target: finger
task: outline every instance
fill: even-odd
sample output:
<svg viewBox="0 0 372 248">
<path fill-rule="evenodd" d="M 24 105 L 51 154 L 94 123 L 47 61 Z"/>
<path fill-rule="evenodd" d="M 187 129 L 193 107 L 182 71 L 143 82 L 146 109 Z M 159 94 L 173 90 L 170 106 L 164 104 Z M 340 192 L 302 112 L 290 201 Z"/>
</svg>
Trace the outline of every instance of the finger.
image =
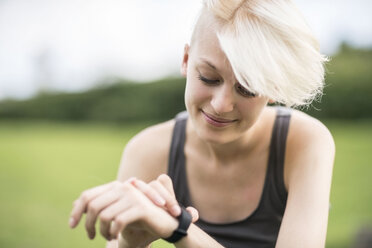
<svg viewBox="0 0 372 248">
<path fill-rule="evenodd" d="M 170 211 L 171 214 L 175 217 L 179 216 L 181 213 L 181 208 L 180 208 L 178 203 L 177 203 L 174 191 L 173 184 L 171 179 L 168 175 L 164 174 L 161 174 L 157 179 L 167 190 L 172 196 L 173 198 L 172 197 L 173 200 L 167 198 L 166 200 L 167 202 L 167 206 Z"/>
<path fill-rule="evenodd" d="M 118 201 L 109 206 L 102 211 L 100 215 L 100 232 L 104 238 L 105 237 L 107 240 L 111 240 L 112 236 L 111 238 L 110 231 L 111 223 L 115 218 L 117 216 L 121 213 L 127 210 L 130 206 L 127 200 L 122 199 Z"/>
<path fill-rule="evenodd" d="M 125 182 L 133 183 L 136 179 L 137 181 L 137 178 L 135 177 L 132 177 L 128 178 Z"/>
<path fill-rule="evenodd" d="M 199 218 L 199 214 L 197 210 L 193 207 L 190 206 L 185 209 L 191 214 L 192 218 L 192 223 L 195 223 Z"/>
<path fill-rule="evenodd" d="M 163 184 L 162 184 L 157 180 L 149 183 L 149 185 L 159 193 L 164 200 L 165 198 L 165 208 L 171 215 L 175 217 L 179 216 L 181 212 L 181 208 L 180 208 L 178 203 L 174 195 L 167 190 Z"/>
<path fill-rule="evenodd" d="M 69 226 L 72 228 L 76 227 L 79 224 L 82 214 L 86 211 L 87 205 L 90 201 L 94 199 L 101 194 L 109 190 L 112 186 L 113 182 L 106 184 L 84 191 L 76 201 L 74 201 L 74 205 L 70 215 Z"/>
<path fill-rule="evenodd" d="M 112 225 L 111 224 L 110 232 L 111 238 L 115 238 L 118 237 L 119 233 L 127 226 L 133 222 L 139 220 L 139 213 L 137 210 L 137 208 L 129 208 L 129 209 L 120 214 L 114 221 Z"/>
<path fill-rule="evenodd" d="M 88 208 L 85 225 L 86 230 L 90 239 L 93 239 L 95 236 L 95 225 L 97 218 L 98 214 L 105 208 L 113 203 L 118 200 L 121 194 L 117 191 L 110 191 L 106 193 L 99 196 L 93 200 L 89 203 Z"/>
<path fill-rule="evenodd" d="M 111 241 L 112 239 L 109 232 L 111 224 L 111 222 L 109 221 L 104 220 L 100 219 L 100 232 L 103 237 L 108 241 Z"/>
<path fill-rule="evenodd" d="M 175 197 L 175 195 L 173 185 L 171 178 L 167 175 L 166 174 L 162 174 L 157 178 L 157 182 L 158 180 L 168 191 L 169 192 Z"/>
<path fill-rule="evenodd" d="M 133 185 L 143 193 L 151 200 L 157 205 L 161 207 L 164 206 L 166 202 L 164 198 L 153 188 L 149 185 L 142 181 L 137 179 L 132 182 Z"/>
</svg>

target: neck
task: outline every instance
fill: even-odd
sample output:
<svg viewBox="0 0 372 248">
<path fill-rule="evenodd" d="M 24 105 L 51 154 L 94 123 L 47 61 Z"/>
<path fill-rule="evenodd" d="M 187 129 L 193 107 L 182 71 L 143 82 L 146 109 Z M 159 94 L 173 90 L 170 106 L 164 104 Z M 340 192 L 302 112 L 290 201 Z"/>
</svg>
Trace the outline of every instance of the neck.
<svg viewBox="0 0 372 248">
<path fill-rule="evenodd" d="M 259 118 L 259 120 L 243 134 L 239 138 L 227 143 L 220 144 L 208 142 L 202 140 L 197 138 L 194 142 L 199 151 L 207 155 L 212 164 L 225 167 L 229 165 L 236 164 L 233 162 L 239 160 L 242 156 L 247 157 L 250 153 L 254 152 L 258 145 L 260 139 L 260 135 L 262 128 L 262 122 Z M 198 137 L 197 135 L 193 135 L 193 137 Z"/>
</svg>

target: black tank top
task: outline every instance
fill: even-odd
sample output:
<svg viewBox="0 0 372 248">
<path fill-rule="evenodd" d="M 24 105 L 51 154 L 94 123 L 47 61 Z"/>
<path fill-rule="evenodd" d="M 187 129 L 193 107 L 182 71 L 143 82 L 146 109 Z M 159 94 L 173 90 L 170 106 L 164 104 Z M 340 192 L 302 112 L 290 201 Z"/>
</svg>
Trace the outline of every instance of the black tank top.
<svg viewBox="0 0 372 248">
<path fill-rule="evenodd" d="M 195 224 L 224 246 L 230 248 L 270 248 L 275 246 L 279 230 L 286 205 L 287 193 L 285 188 L 283 176 L 284 160 L 286 141 L 290 119 L 290 109 L 281 107 L 277 107 L 277 112 L 275 122 L 273 127 L 270 148 L 268 164 L 266 174 L 263 191 L 258 206 L 250 216 L 240 221 L 224 224 L 218 224 L 210 223 L 201 219 Z M 174 184 L 174 188 L 177 199 L 182 206 L 192 206 L 185 167 L 185 161 L 184 146 L 186 138 L 185 132 L 186 130 L 187 112 L 182 112 L 176 116 L 176 121 L 173 133 L 168 168 L 168 173 Z"/>
</svg>

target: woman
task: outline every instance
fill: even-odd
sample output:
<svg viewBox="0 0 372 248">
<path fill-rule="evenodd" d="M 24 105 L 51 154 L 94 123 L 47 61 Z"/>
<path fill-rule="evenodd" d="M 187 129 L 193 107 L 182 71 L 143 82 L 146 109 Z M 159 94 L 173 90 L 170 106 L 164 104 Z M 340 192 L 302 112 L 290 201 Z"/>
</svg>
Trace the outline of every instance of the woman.
<svg viewBox="0 0 372 248">
<path fill-rule="evenodd" d="M 269 0 L 206 0 L 194 30 L 190 45 L 185 45 L 181 72 L 187 79 L 185 94 L 186 114 L 178 115 L 176 119 L 146 129 L 131 140 L 125 148 L 117 181 L 85 191 L 75 204 L 70 225 L 75 228 L 83 212 L 87 213 L 86 228 L 90 237 L 95 237 L 94 225 L 98 217 L 102 235 L 111 241 L 111 247 L 145 247 L 158 238 L 174 237 L 175 230 L 187 222 L 181 218 L 179 222 L 174 216 L 185 216 L 177 204 L 195 207 L 188 209 L 193 216 L 193 222 L 187 230 L 187 236 L 179 237 L 175 247 L 324 247 L 326 234 L 333 163 L 335 149 L 332 136 L 324 125 L 306 114 L 287 108 L 267 107 L 268 102 L 277 102 L 289 106 L 307 105 L 320 94 L 323 86 L 324 71 L 323 64 L 326 60 L 319 52 L 317 44 L 305 22 L 292 2 L 288 0 L 273 1 Z"/>
</svg>

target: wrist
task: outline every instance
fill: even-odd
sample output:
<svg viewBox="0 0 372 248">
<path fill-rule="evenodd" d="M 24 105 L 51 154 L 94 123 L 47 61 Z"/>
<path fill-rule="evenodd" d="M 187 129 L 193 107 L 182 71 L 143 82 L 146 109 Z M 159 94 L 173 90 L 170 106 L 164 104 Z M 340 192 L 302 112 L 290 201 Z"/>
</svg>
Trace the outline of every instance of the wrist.
<svg viewBox="0 0 372 248">
<path fill-rule="evenodd" d="M 147 245 L 141 246 L 132 246 L 123 238 L 121 234 L 119 235 L 118 244 L 118 248 L 149 248 L 151 247 L 151 243 Z"/>
<path fill-rule="evenodd" d="M 118 248 L 136 248 L 132 246 L 131 246 L 127 240 L 120 234 L 119 237 L 118 241 L 119 245 Z"/>
<path fill-rule="evenodd" d="M 205 247 L 211 248 L 209 247 L 218 248 L 224 248 L 223 246 L 216 241 L 206 233 L 194 224 L 191 224 L 188 230 L 188 235 L 180 240 L 174 244 L 176 248 L 191 248 L 189 247 L 196 248 L 207 248 Z"/>
<path fill-rule="evenodd" d="M 192 221 L 192 216 L 185 210 L 187 209 L 182 208 L 181 213 L 177 218 L 178 222 L 177 228 L 171 230 L 175 230 L 172 233 L 165 238 L 162 238 L 165 240 L 170 243 L 174 243 L 177 242 L 187 235 L 187 231 Z"/>
</svg>

